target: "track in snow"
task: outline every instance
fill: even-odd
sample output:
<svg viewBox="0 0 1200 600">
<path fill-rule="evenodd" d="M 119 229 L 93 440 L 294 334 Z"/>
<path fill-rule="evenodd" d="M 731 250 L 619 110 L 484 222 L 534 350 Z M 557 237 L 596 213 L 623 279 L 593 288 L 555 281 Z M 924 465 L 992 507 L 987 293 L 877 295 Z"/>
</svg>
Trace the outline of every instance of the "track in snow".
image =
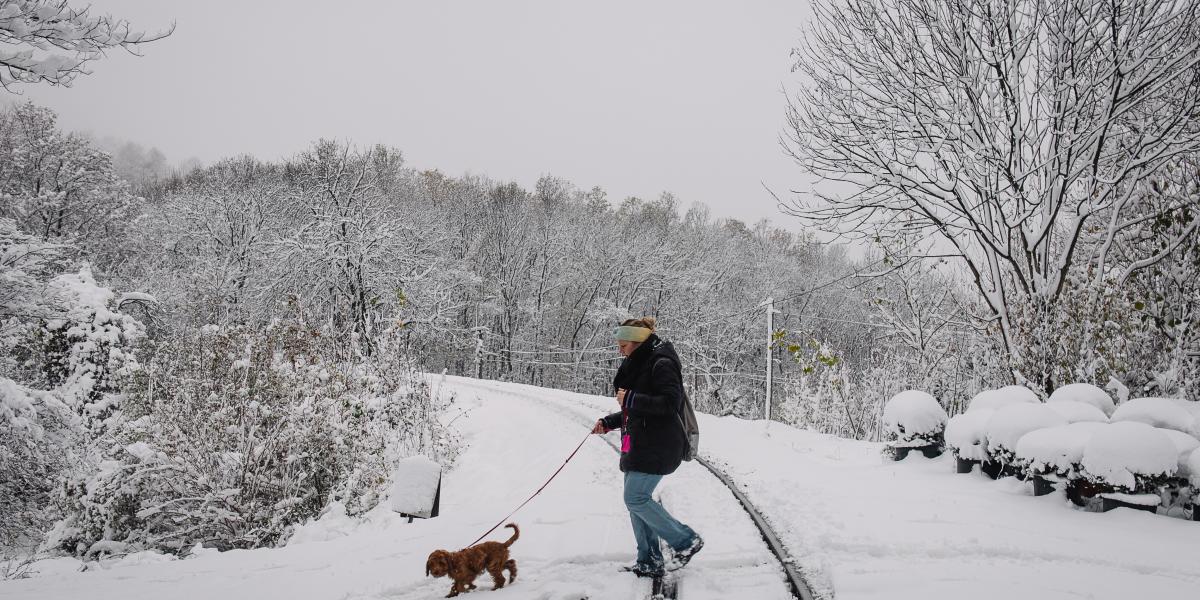
<svg viewBox="0 0 1200 600">
<path fill-rule="evenodd" d="M 713 477 L 708 481 L 716 480 L 730 493 L 749 520 L 781 570 L 789 588 L 788 596 L 802 600 L 813 600 L 814 595 L 768 522 L 741 491 L 728 475 L 701 457 L 695 462 L 704 467 Z M 456 388 L 472 388 L 489 393 L 520 397 L 537 402 L 586 427 L 590 427 L 596 415 L 596 407 L 543 396 L 538 392 L 554 394 L 557 390 L 497 382 L 490 382 L 461 378 L 452 378 Z M 689 585 L 688 569 L 659 578 L 655 578 L 651 586 L 650 599 L 675 600 L 681 596 L 680 589 L 687 590 Z M 675 501 L 671 502 L 673 511 L 680 510 L 685 521 L 694 521 L 688 513 L 693 511 L 685 507 L 690 496 L 676 496 L 674 488 L 666 492 Z M 709 557 L 702 553 L 695 561 L 701 572 L 710 570 L 704 568 Z M 724 514 L 717 518 L 727 523 L 734 520 L 730 514 Z M 708 547 L 714 546 L 711 532 L 705 531 L 706 540 L 710 540 Z M 614 441 L 604 438 L 611 448 L 617 451 Z M 735 589 L 739 596 L 747 591 Z M 677 474 L 685 471 L 686 463 Z"/>
</svg>

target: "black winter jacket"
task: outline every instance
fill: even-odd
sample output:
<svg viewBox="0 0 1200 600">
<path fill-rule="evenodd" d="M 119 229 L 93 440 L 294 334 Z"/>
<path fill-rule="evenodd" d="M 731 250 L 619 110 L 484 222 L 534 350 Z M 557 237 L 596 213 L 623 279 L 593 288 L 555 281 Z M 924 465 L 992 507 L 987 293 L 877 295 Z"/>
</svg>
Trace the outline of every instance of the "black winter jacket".
<svg viewBox="0 0 1200 600">
<path fill-rule="evenodd" d="M 681 364 L 677 354 L 670 343 L 652 335 L 628 357 L 623 360 L 614 379 L 614 387 L 627 389 L 623 411 L 605 416 L 602 420 L 607 429 L 622 429 L 622 446 L 628 448 L 621 453 L 620 470 L 665 475 L 674 472 L 680 465 L 688 444 L 679 417 L 684 397 Z"/>
</svg>

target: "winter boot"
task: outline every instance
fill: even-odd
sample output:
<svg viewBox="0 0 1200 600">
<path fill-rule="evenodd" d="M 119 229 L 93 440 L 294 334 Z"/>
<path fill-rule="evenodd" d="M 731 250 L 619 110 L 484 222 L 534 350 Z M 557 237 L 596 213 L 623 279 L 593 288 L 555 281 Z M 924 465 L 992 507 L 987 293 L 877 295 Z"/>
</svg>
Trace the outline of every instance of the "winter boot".
<svg viewBox="0 0 1200 600">
<path fill-rule="evenodd" d="M 672 571 L 677 570 L 683 567 L 703 548 L 704 544 L 703 539 L 697 534 L 688 547 L 673 552 L 671 560 L 667 563 L 667 570 Z"/>
<path fill-rule="evenodd" d="M 652 565 L 641 563 L 635 563 L 635 564 L 622 567 L 622 571 L 634 573 L 637 577 L 656 577 L 664 574 L 664 568 L 660 565 Z"/>
</svg>

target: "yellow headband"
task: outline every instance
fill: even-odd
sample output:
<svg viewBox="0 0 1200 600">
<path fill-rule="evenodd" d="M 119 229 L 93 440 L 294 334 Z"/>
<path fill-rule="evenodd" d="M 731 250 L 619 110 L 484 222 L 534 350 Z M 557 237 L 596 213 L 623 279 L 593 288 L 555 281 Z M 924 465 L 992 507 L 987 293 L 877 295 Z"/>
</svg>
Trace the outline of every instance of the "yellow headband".
<svg viewBox="0 0 1200 600">
<path fill-rule="evenodd" d="M 643 327 L 630 325 L 632 326 L 618 326 L 615 331 L 616 338 L 621 341 L 639 342 L 644 342 L 653 332 L 651 329 Z"/>
</svg>

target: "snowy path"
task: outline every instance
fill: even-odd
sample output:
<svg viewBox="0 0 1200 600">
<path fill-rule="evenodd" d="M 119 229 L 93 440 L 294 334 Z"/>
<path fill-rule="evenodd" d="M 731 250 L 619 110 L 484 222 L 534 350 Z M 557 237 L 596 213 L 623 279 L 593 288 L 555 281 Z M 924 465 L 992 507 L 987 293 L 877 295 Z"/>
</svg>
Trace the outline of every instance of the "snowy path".
<svg viewBox="0 0 1200 600">
<path fill-rule="evenodd" d="M 680 576 L 679 597 L 689 600 L 725 599 L 735 597 L 767 600 L 791 598 L 782 572 L 749 517 L 723 485 L 698 464 L 685 462 L 676 473 L 666 478 L 659 489 L 661 500 L 676 516 L 706 537 L 706 547 Z M 595 397 L 533 387 L 449 377 L 447 384 L 463 395 L 504 401 L 504 405 L 522 404 L 533 407 L 547 421 L 556 421 L 569 438 L 585 431 L 606 410 Z M 623 564 L 632 562 L 634 545 L 620 491 L 621 474 L 617 468 L 617 457 L 610 447 L 598 439 L 585 445 L 591 448 L 590 457 L 599 454 L 599 464 L 592 466 L 595 484 L 579 487 L 578 493 L 602 496 L 609 510 L 603 517 L 617 520 L 616 531 L 606 531 L 605 555 L 619 558 L 599 570 L 611 572 Z M 595 568 L 590 564 L 583 573 L 561 573 L 561 580 L 594 576 Z M 563 494 L 578 486 L 556 480 L 542 495 L 547 496 L 558 486 Z M 638 597 L 632 591 L 623 591 L 612 596 L 589 593 L 589 599 Z M 562 519 L 572 520 L 574 510 L 568 506 L 562 512 Z M 572 463 L 560 478 L 569 470 L 581 467 Z M 540 496 L 534 503 L 544 503 Z M 559 453 L 569 452 L 572 445 Z"/>
</svg>

